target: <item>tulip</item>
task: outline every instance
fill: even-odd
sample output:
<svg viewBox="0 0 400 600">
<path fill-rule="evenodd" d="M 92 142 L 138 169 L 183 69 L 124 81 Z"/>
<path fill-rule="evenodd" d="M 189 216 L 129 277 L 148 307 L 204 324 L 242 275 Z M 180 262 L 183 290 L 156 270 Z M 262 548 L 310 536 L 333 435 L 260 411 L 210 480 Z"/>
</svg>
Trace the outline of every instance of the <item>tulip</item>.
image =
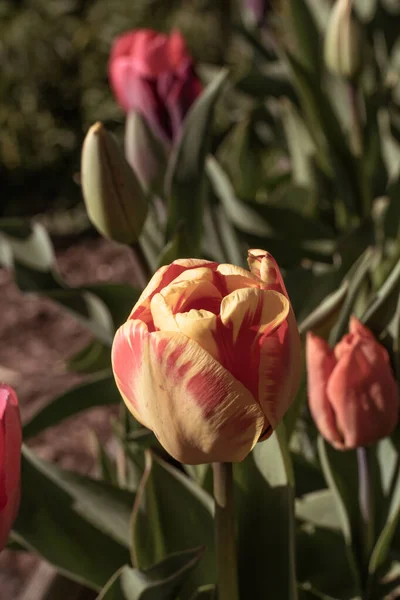
<svg viewBox="0 0 400 600">
<path fill-rule="evenodd" d="M 325 40 L 324 53 L 326 66 L 335 74 L 348 78 L 354 77 L 360 69 L 362 56 L 361 45 L 361 31 L 359 25 L 352 15 L 352 0 L 336 0 L 336 4 L 333 7 L 329 19 Z"/>
<path fill-rule="evenodd" d="M 165 142 L 169 145 L 178 135 L 187 112 L 202 90 L 202 85 L 194 71 L 193 61 L 187 49 L 184 39 L 179 31 L 173 31 L 170 36 L 148 29 L 127 32 L 116 39 L 112 48 L 109 64 L 109 75 L 112 89 L 118 102 L 127 113 L 134 110 L 145 118 L 150 129 Z"/>
<path fill-rule="evenodd" d="M 231 265 L 196 259 L 177 260 L 156 272 L 134 307 L 126 323 L 117 331 L 112 348 L 112 365 L 117 385 L 127 406 L 137 420 L 153 431 L 166 450 L 177 460 L 190 464 L 239 461 L 244 459 L 257 442 L 269 437 L 292 402 L 299 383 L 301 366 L 300 340 L 293 312 L 277 265 L 272 256 L 262 251 L 249 254 L 250 271 Z"/>
<path fill-rule="evenodd" d="M 120 243 L 131 244 L 137 241 L 147 215 L 148 205 L 145 195 L 132 169 L 128 163 L 113 136 L 107 132 L 101 123 L 97 123 L 88 130 L 83 146 L 81 164 L 81 176 L 83 195 L 89 219 L 97 230 L 104 236 Z"/>
<path fill-rule="evenodd" d="M 313 417 L 322 436 L 337 449 L 344 450 L 369 445 L 392 433 L 398 421 L 399 401 L 397 385 L 391 370 L 387 351 L 374 337 L 371 331 L 353 316 L 350 321 L 350 331 L 332 350 L 327 342 L 311 333 L 307 335 L 306 358 L 307 362 L 309 406 Z"/>
<path fill-rule="evenodd" d="M 0 385 L 0 550 L 4 548 L 7 542 L 8 536 L 18 511 L 20 498 L 20 467 L 22 438 L 21 427 L 17 397 L 14 391 L 8 386 L 4 385 Z"/>
</svg>

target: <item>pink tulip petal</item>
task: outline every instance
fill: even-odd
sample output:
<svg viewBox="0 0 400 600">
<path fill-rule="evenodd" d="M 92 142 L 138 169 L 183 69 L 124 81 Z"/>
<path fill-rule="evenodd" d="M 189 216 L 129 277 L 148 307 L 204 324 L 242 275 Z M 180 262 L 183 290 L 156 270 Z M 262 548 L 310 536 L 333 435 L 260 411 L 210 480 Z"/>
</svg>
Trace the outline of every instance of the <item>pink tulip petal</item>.
<svg viewBox="0 0 400 600">
<path fill-rule="evenodd" d="M 163 446 L 175 459 L 191 464 L 198 464 L 216 461 L 239 461 L 245 458 L 257 441 L 263 428 L 264 418 L 259 406 L 247 389 L 196 343 L 180 333 L 160 332 L 145 334 L 145 325 L 130 320 L 121 327 L 117 334 L 113 349 L 113 367 L 118 386 L 128 406 L 136 417 L 139 413 L 142 424 L 142 408 L 145 402 L 146 422 L 154 432 Z M 121 355 L 127 363 L 134 364 L 134 373 L 121 365 Z"/>
<path fill-rule="evenodd" d="M 371 444 L 392 433 L 397 423 L 398 418 L 399 404 L 397 386 L 386 358 L 382 353 L 383 348 L 374 339 L 368 340 L 359 340 L 353 344 L 352 349 L 340 358 L 331 375 L 327 387 L 327 394 L 334 409 L 338 428 L 343 433 L 345 448 L 351 448 Z"/>
<path fill-rule="evenodd" d="M 333 351 L 326 341 L 309 332 L 307 335 L 306 350 L 306 355 L 308 382 L 308 395 L 310 411 L 317 426 L 322 435 L 331 443 L 338 447 L 343 447 L 344 442 L 342 430 L 338 426 L 336 420 L 335 411 L 331 402 L 328 397 L 327 387 L 329 380 L 336 365 L 336 360 Z"/>
<path fill-rule="evenodd" d="M 22 438 L 21 427 L 17 397 L 14 391 L 9 386 L 1 385 L 0 390 L 0 499 L 0 550 L 6 545 L 9 533 L 18 511 L 20 498 L 20 465 Z"/>
<path fill-rule="evenodd" d="M 285 296 L 272 290 L 260 290 L 255 287 L 237 290 L 224 298 L 221 304 L 221 322 L 223 326 L 217 329 L 217 341 L 222 363 L 234 376 L 246 386 L 260 403 L 269 425 L 276 427 L 277 419 L 271 408 L 271 403 L 279 404 L 281 400 L 278 395 L 271 398 L 271 392 L 276 386 L 275 380 L 280 376 L 279 368 L 282 351 L 282 341 L 277 333 L 280 326 L 284 324 L 289 313 L 290 305 Z"/>
<path fill-rule="evenodd" d="M 259 379 L 258 396 L 261 406 L 269 424 L 275 429 L 292 403 L 300 383 L 302 367 L 301 350 L 301 343 L 293 311 L 290 307 L 287 319 L 271 334 L 264 334 L 258 341 L 259 353 L 259 364 L 258 375 Z"/>
</svg>

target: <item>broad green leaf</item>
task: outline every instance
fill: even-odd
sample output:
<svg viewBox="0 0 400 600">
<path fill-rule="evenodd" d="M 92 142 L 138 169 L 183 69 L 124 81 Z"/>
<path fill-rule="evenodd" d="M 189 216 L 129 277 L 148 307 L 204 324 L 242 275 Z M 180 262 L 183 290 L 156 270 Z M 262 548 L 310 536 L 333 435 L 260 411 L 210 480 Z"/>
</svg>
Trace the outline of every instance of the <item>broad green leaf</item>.
<svg viewBox="0 0 400 600">
<path fill-rule="evenodd" d="M 97 590 L 101 589 L 116 570 L 129 562 L 129 552 L 125 545 L 119 543 L 94 525 L 80 513 L 79 502 L 49 476 L 46 465 L 37 459 L 32 452 L 24 447 L 22 458 L 22 494 L 19 514 L 13 528 L 13 537 L 28 549 L 39 554 L 67 576 Z M 99 481 L 98 491 L 102 488 Z"/>
<path fill-rule="evenodd" d="M 291 160 L 293 182 L 299 186 L 303 186 L 309 189 L 314 185 L 311 162 L 315 151 L 315 146 L 298 112 L 291 102 L 287 100 L 281 103 L 281 114 Z"/>
<path fill-rule="evenodd" d="M 384 491 L 388 497 L 388 512 L 385 516 L 383 527 L 373 550 L 369 565 L 369 570 L 370 574 L 376 574 L 378 570 L 385 562 L 388 557 L 391 544 L 400 520 L 400 489 L 399 454 L 393 442 L 388 438 L 380 442 L 378 446 L 378 455 L 380 459 L 380 469 Z"/>
<path fill-rule="evenodd" d="M 106 585 L 97 598 L 97 600 L 175 600 L 186 578 L 191 571 L 202 558 L 203 549 L 196 549 L 174 554 L 169 556 L 161 562 L 144 571 L 125 566 L 116 573 Z"/>
<path fill-rule="evenodd" d="M 313 75 L 318 76 L 320 70 L 321 54 L 321 42 L 318 29 L 314 20 L 313 15 L 308 6 L 306 0 L 289 0 L 288 5 L 290 17 L 290 28 L 292 36 L 295 38 L 299 57 L 302 63 Z"/>
<path fill-rule="evenodd" d="M 106 534 L 128 549 L 130 544 L 129 525 L 133 505 L 135 498 L 134 493 L 120 488 L 101 480 L 97 480 L 74 472 L 62 469 L 56 465 L 43 460 L 30 453 L 30 459 L 37 469 L 70 497 L 75 511 L 98 529 Z"/>
<path fill-rule="evenodd" d="M 296 548 L 297 578 L 301 589 L 313 594 L 311 597 L 340 600 L 361 600 L 357 593 L 351 569 L 348 561 L 343 538 L 340 534 L 334 531 L 303 524 L 296 529 Z M 301 593 L 298 598 L 304 598 Z M 334 561 L 334 569 L 332 567 Z"/>
<path fill-rule="evenodd" d="M 307 494 L 296 500 L 295 505 L 296 517 L 300 520 L 318 527 L 335 531 L 339 531 L 341 527 L 334 496 L 328 488 Z"/>
<path fill-rule="evenodd" d="M 204 171 L 204 166 L 211 139 L 211 128 L 214 108 L 227 78 L 227 70 L 222 70 L 193 105 L 185 121 L 182 132 L 169 162 L 166 177 L 166 192 L 168 200 L 167 240 L 172 239 L 179 230 L 185 238 L 181 243 L 180 256 L 199 256 L 201 248 L 203 206 L 206 182 Z"/>
<path fill-rule="evenodd" d="M 302 454 L 292 451 L 291 456 L 295 479 L 295 489 L 296 497 L 301 499 L 306 495 L 313 493 L 321 492 L 326 489 L 326 483 L 320 470 L 316 465 L 305 458 Z"/>
<path fill-rule="evenodd" d="M 116 386 L 115 381 L 110 371 L 105 371 L 97 375 L 87 382 L 69 390 L 38 411 L 24 426 L 24 440 L 37 435 L 45 429 L 55 425 L 67 418 L 75 415 L 87 409 L 99 406 L 104 406 L 120 402 L 121 398 Z"/>
<path fill-rule="evenodd" d="M 215 571 L 213 505 L 212 498 L 183 473 L 147 452 L 148 458 L 139 494 L 136 501 L 133 520 L 134 557 L 136 566 L 146 568 L 164 558 L 173 552 L 178 552 L 201 545 L 205 547 L 205 553 L 201 562 L 192 573 L 181 595 L 181 600 L 188 599 L 198 586 L 215 583 L 216 576 Z"/>
<path fill-rule="evenodd" d="M 318 446 L 319 456 L 323 472 L 328 485 L 334 496 L 347 549 L 349 562 L 351 566 L 357 587 L 360 586 L 359 571 L 358 565 L 362 565 L 362 558 L 359 553 L 360 545 L 360 510 L 358 498 L 358 475 L 356 454 L 354 450 L 345 452 L 335 450 L 321 437 L 318 438 Z"/>
<path fill-rule="evenodd" d="M 234 465 L 235 492 L 237 503 L 238 535 L 238 561 L 240 596 L 244 598 L 264 598 L 267 592 L 270 598 L 297 599 L 294 547 L 295 543 L 294 516 L 294 483 L 289 454 L 282 426 L 267 441 L 257 445 L 252 452 L 243 462 Z"/>
</svg>

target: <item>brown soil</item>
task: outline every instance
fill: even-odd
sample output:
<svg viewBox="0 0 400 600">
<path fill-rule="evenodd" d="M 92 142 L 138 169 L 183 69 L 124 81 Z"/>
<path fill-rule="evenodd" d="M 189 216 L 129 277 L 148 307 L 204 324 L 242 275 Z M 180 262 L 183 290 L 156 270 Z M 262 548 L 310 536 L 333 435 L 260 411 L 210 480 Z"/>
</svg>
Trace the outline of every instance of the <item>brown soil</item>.
<svg viewBox="0 0 400 600">
<path fill-rule="evenodd" d="M 90 339 L 90 334 L 68 314 L 51 301 L 33 294 L 23 294 L 16 288 L 11 274 L 0 268 L 0 381 L 11 384 L 16 390 L 19 398 L 22 420 L 27 420 L 40 408 L 67 389 L 81 381 L 82 377 L 66 371 L 65 360 L 83 347 Z M 106 441 L 110 434 L 110 422 L 114 409 L 98 408 L 86 412 L 38 436 L 30 445 L 46 459 L 57 462 L 66 468 L 87 472 L 93 468 L 94 462 L 90 431 L 95 430 L 101 441 Z M 123 282 L 135 284 L 135 274 L 130 249 L 101 239 L 85 240 L 56 254 L 60 272 L 70 285 L 98 282 Z M 26 553 L 18 553 L 5 550 L 0 555 L 0 600 L 13 600 L 17 598 L 38 563 L 38 559 Z"/>
</svg>

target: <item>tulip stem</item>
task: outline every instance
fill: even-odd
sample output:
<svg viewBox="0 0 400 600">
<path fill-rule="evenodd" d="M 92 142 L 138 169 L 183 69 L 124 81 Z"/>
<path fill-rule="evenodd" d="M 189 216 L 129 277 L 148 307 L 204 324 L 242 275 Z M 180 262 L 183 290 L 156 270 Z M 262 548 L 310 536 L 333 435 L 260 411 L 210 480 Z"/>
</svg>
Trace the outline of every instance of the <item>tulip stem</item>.
<svg viewBox="0 0 400 600">
<path fill-rule="evenodd" d="M 152 272 L 148 261 L 141 244 L 139 240 L 131 245 L 132 252 L 133 258 L 135 265 L 135 271 L 137 275 L 138 284 L 144 288 L 147 284 L 152 276 Z"/>
<path fill-rule="evenodd" d="M 373 484 L 371 474 L 371 459 L 369 449 L 360 446 L 357 450 L 358 473 L 359 481 L 359 503 L 362 521 L 363 531 L 362 543 L 363 545 L 366 569 L 368 569 L 368 565 L 370 557 L 374 544 L 374 513 L 373 490 Z"/>
<path fill-rule="evenodd" d="M 360 115 L 360 109 L 357 86 L 351 81 L 348 85 L 349 100 L 351 116 L 351 142 L 354 155 L 358 158 L 362 155 L 363 149 L 363 142 L 362 125 Z"/>
<path fill-rule="evenodd" d="M 218 594 L 218 600 L 239 600 L 235 530 L 233 486 L 233 474 L 232 463 L 213 463 L 213 479 L 215 506 L 215 520 Z"/>
</svg>

